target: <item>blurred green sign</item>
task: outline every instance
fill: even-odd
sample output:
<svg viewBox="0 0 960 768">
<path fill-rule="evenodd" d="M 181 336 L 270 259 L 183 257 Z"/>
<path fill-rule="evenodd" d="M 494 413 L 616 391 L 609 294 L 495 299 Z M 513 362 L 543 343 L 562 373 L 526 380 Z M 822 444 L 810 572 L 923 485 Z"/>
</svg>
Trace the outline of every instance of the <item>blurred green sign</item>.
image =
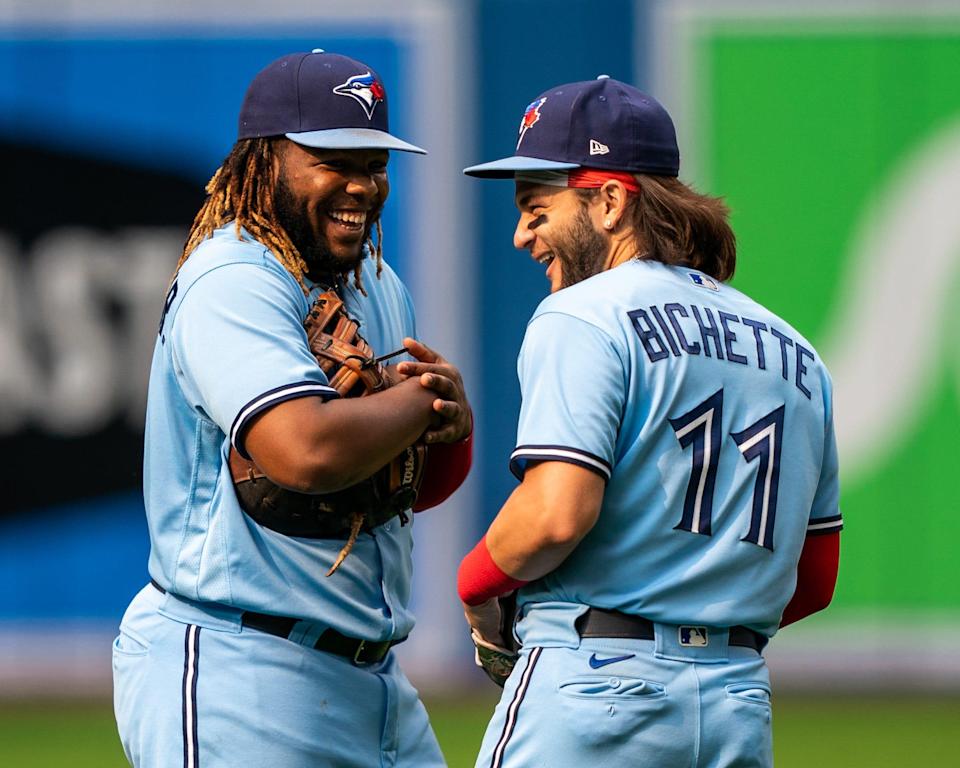
<svg viewBox="0 0 960 768">
<path fill-rule="evenodd" d="M 818 346 L 833 373 L 843 476 L 842 508 L 845 518 L 841 574 L 835 610 L 873 608 L 960 612 L 960 581 L 955 553 L 960 534 L 960 110 L 960 18 L 898 18 L 889 13 L 881 17 L 700 18 L 687 29 L 687 71 L 678 96 L 688 105 L 681 118 L 692 160 L 684 176 L 712 193 L 724 195 L 733 211 L 741 252 L 735 285 L 783 315 Z"/>
</svg>

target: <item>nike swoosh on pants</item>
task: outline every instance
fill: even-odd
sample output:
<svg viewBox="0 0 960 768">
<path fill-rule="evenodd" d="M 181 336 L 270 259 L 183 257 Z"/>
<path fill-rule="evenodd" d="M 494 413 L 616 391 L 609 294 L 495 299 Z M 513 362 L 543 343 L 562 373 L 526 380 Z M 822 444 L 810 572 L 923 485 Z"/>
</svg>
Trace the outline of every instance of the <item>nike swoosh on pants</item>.
<svg viewBox="0 0 960 768">
<path fill-rule="evenodd" d="M 635 657 L 635 654 L 630 654 L 612 657 L 603 659 L 597 658 L 596 654 L 592 654 L 589 660 L 589 664 L 591 668 L 596 669 L 603 667 L 607 665 L 627 660 Z"/>
</svg>

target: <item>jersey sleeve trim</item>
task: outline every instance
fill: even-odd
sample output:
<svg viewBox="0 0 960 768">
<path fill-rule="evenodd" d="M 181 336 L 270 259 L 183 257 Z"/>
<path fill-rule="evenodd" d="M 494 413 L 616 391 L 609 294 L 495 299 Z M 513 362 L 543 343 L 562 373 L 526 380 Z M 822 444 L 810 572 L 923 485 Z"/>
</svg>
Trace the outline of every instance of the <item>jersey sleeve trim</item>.
<svg viewBox="0 0 960 768">
<path fill-rule="evenodd" d="M 840 532 L 843 528 L 843 524 L 842 515 L 837 515 L 818 519 L 810 521 L 807 527 L 807 535 L 813 535 L 829 534 Z"/>
<path fill-rule="evenodd" d="M 517 447 L 511 455 L 510 460 L 510 470 L 521 482 L 529 461 L 558 461 L 570 463 L 589 469 L 601 475 L 605 480 L 609 480 L 612 473 L 611 465 L 603 459 L 588 452 L 564 446 L 548 445 L 523 445 Z"/>
<path fill-rule="evenodd" d="M 242 444 L 242 438 L 252 419 L 265 410 L 282 402 L 307 396 L 319 396 L 327 400 L 340 397 L 338 391 L 330 386 L 313 382 L 305 381 L 281 386 L 260 395 L 249 402 L 242 408 L 235 419 L 230 432 L 230 441 L 233 446 L 244 459 L 250 459 Z"/>
</svg>

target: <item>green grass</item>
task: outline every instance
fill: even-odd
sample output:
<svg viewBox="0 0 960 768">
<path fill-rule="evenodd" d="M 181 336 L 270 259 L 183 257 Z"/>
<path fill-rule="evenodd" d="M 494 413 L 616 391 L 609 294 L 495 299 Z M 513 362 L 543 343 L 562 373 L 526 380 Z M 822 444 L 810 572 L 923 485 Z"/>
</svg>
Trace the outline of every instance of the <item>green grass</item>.
<svg viewBox="0 0 960 768">
<path fill-rule="evenodd" d="M 905 696 L 898 698 L 861 698 L 839 697 L 780 698 L 774 701 L 774 748 L 776 765 L 780 768 L 910 768 L 914 766 L 948 766 L 957 764 L 956 738 L 960 721 L 960 698 Z"/>
<path fill-rule="evenodd" d="M 57 766 L 69 766 L 73 768 L 120 768 L 127 765 L 117 734 L 111 704 L 100 701 L 87 703 L 5 702 L 0 705 L 0 765 L 27 768 L 53 768 Z"/>
<path fill-rule="evenodd" d="M 450 768 L 473 768 L 485 729 L 498 700 L 499 689 L 490 684 L 488 694 L 479 696 L 474 692 L 467 696 L 459 698 L 427 699 L 425 703 L 429 712 L 431 721 L 444 754 Z"/>
<path fill-rule="evenodd" d="M 960 719 L 960 698 L 924 698 L 783 697 L 776 699 L 774 713 L 776 768 L 899 768 L 923 765 L 945 766 L 956 764 L 956 734 Z M 123 768 L 126 764 L 117 738 L 110 703 L 98 701 L 81 703 L 9 702 L 0 704 L 0 765 L 21 768 Z M 496 700 L 488 695 L 427 700 L 433 723 L 450 768 L 471 768 L 484 728 Z"/>
</svg>

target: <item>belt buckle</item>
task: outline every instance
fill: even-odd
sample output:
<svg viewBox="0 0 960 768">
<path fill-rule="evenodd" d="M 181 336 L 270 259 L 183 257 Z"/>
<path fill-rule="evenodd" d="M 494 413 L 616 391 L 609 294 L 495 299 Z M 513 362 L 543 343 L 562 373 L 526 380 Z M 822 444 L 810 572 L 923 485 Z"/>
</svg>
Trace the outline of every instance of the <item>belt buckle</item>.
<svg viewBox="0 0 960 768">
<path fill-rule="evenodd" d="M 369 662 L 361 661 L 360 657 L 366 645 L 366 640 L 362 639 L 358 643 L 356 650 L 353 655 L 352 662 L 355 666 L 359 666 L 367 664 Z"/>
</svg>

